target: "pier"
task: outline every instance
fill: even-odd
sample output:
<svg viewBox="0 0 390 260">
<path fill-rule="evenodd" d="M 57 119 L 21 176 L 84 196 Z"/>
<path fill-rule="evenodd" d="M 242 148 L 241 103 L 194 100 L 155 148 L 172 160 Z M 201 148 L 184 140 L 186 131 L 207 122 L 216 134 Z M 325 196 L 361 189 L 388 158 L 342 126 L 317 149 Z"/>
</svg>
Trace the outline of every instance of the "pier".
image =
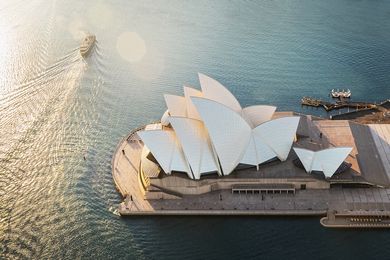
<svg viewBox="0 0 390 260">
<path fill-rule="evenodd" d="M 301 100 L 301 105 L 305 106 L 316 107 L 320 107 L 324 108 L 327 112 L 343 108 L 350 108 L 354 110 L 343 113 L 329 116 L 331 120 L 352 120 L 364 124 L 374 124 L 372 123 L 386 124 L 390 123 L 390 100 L 386 100 L 378 104 L 374 103 L 360 102 L 352 102 L 342 97 L 339 97 L 339 101 L 333 103 L 309 97 L 303 97 Z"/>
<path fill-rule="evenodd" d="M 375 104 L 362 102 L 351 102 L 342 98 L 334 103 L 329 102 L 321 100 L 322 99 L 317 99 L 309 97 L 303 97 L 301 101 L 301 105 L 308 106 L 316 107 L 320 107 L 324 108 L 327 112 L 343 108 L 364 109 L 375 108 L 376 106 Z"/>
<path fill-rule="evenodd" d="M 370 211 L 356 210 L 352 210 L 346 212 L 328 211 L 327 216 L 320 219 L 320 223 L 325 227 L 334 228 L 390 228 L 390 211 Z"/>
</svg>

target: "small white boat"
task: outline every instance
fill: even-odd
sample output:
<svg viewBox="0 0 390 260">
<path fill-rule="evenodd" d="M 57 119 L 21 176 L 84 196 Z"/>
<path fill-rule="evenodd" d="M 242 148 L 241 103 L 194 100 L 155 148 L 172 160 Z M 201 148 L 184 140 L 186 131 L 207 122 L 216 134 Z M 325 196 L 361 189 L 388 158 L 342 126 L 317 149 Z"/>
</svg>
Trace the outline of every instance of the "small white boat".
<svg viewBox="0 0 390 260">
<path fill-rule="evenodd" d="M 345 92 L 345 90 L 341 90 L 341 91 L 337 89 L 338 90 L 332 89 L 331 92 L 331 96 L 334 98 L 350 98 L 351 96 L 351 92 L 348 88 Z"/>
<path fill-rule="evenodd" d="M 83 40 L 80 47 L 80 53 L 83 58 L 87 57 L 94 44 L 96 40 L 96 36 L 94 35 L 87 35 Z"/>
<path fill-rule="evenodd" d="M 334 89 L 332 89 L 331 92 L 331 96 L 334 98 L 338 98 L 339 96 L 339 92 Z"/>
<path fill-rule="evenodd" d="M 346 98 L 350 98 L 351 96 L 351 92 L 349 89 L 344 93 L 344 97 Z"/>
</svg>

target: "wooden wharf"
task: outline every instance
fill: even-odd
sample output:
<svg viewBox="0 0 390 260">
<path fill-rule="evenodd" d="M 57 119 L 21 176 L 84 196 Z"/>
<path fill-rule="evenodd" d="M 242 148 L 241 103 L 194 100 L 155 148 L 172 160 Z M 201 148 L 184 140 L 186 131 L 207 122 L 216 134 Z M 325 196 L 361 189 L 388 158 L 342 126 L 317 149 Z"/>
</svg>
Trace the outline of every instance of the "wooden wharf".
<svg viewBox="0 0 390 260">
<path fill-rule="evenodd" d="M 364 102 L 354 102 L 348 101 L 342 98 L 338 101 L 334 103 L 329 102 L 321 100 L 322 99 L 317 99 L 309 97 L 303 97 L 301 100 L 301 105 L 307 106 L 318 107 L 322 107 L 327 111 L 344 108 L 351 108 L 360 109 L 375 108 L 376 106 L 375 104 Z"/>
</svg>

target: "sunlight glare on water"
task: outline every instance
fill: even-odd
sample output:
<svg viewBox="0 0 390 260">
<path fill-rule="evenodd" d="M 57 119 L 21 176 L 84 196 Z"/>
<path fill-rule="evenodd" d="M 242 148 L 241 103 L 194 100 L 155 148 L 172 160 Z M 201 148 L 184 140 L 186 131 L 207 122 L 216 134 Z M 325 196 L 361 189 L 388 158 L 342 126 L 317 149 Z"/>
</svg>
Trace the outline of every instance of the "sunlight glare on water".
<svg viewBox="0 0 390 260">
<path fill-rule="evenodd" d="M 102 29 L 106 29 L 110 28 L 114 25 L 115 21 L 114 17 L 115 19 L 114 13 L 111 6 L 107 4 L 101 3 L 96 3 L 91 6 L 88 10 L 87 15 L 88 21 L 96 27 Z"/>
</svg>

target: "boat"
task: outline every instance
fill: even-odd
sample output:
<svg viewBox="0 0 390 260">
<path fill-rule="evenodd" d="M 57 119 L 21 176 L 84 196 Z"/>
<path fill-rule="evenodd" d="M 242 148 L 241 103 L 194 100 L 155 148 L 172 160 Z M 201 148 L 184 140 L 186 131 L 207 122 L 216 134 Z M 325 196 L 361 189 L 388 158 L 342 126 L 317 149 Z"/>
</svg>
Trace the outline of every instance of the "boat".
<svg viewBox="0 0 390 260">
<path fill-rule="evenodd" d="M 94 45 L 94 44 L 96 40 L 96 36 L 90 34 L 86 36 L 82 42 L 80 48 L 80 53 L 83 58 L 87 57 L 91 50 Z"/>
<path fill-rule="evenodd" d="M 335 90 L 336 89 L 332 89 L 331 92 L 331 96 L 334 98 L 350 98 L 351 96 L 351 91 L 349 89 L 345 90 L 344 89 L 340 91 L 339 89 Z"/>
<path fill-rule="evenodd" d="M 348 88 L 348 90 L 346 96 L 348 98 L 350 98 L 352 93 L 351 92 Z"/>
</svg>

